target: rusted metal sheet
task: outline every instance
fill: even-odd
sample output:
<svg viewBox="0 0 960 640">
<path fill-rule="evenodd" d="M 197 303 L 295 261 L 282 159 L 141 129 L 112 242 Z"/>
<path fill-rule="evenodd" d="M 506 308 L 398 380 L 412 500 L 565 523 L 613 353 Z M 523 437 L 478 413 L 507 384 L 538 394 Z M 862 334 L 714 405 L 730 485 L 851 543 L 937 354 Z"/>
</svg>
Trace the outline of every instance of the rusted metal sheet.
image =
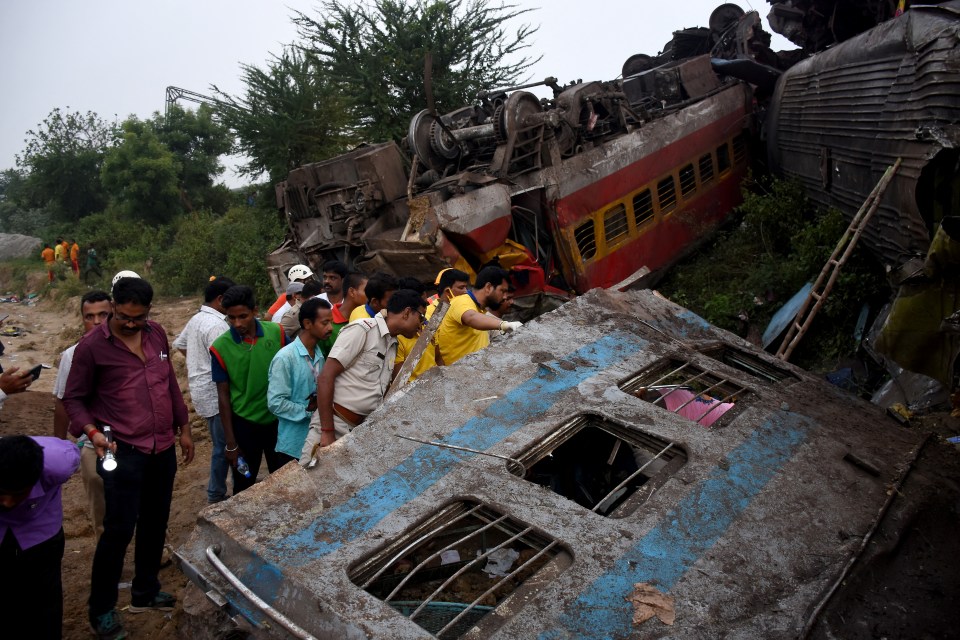
<svg viewBox="0 0 960 640">
<path fill-rule="evenodd" d="M 762 352 L 649 291 L 621 293 L 596 289 L 454 366 L 434 369 L 396 394 L 354 432 L 323 451 L 313 470 L 290 464 L 241 495 L 202 511 L 195 532 L 177 554 L 225 610 L 263 624 L 265 616 L 225 581 L 207 559 L 207 548 L 219 544 L 219 559 L 259 597 L 316 638 L 420 638 L 446 627 L 443 638 L 702 637 L 705 628 L 711 636 L 794 638 L 811 622 L 811 613 L 846 569 L 921 445 L 920 435 L 899 427 L 880 410 Z M 653 619 L 635 626 L 630 596 L 644 583 L 672 602 L 677 617 L 671 626 Z M 273 624 L 256 632 L 261 637 L 283 637 Z M 453 450 L 406 439 L 452 445 Z"/>
<path fill-rule="evenodd" d="M 960 124 L 960 3 L 955 1 L 931 8 L 916 7 L 899 17 L 793 66 L 783 75 L 772 102 L 765 127 L 768 133 L 768 156 L 773 168 L 783 174 L 800 179 L 811 198 L 824 207 L 836 207 L 851 218 L 886 168 L 901 156 L 904 162 L 863 240 L 893 270 L 914 256 L 924 254 L 941 216 L 959 214 L 949 195 L 937 195 L 956 189 L 958 157 L 955 134 Z"/>
</svg>

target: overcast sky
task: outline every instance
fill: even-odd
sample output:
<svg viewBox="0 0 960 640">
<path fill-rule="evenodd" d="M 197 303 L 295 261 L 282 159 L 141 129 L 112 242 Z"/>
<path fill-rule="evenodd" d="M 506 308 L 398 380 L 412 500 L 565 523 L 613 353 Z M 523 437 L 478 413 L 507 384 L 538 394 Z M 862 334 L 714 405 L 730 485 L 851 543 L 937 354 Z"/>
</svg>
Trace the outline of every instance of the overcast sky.
<svg viewBox="0 0 960 640">
<path fill-rule="evenodd" d="M 22 151 L 27 130 L 34 129 L 54 107 L 84 112 L 93 111 L 106 120 L 122 120 L 132 113 L 143 119 L 164 108 L 166 86 L 174 86 L 209 95 L 212 84 L 231 94 L 240 94 L 243 88 L 239 78 L 241 62 L 260 66 L 285 45 L 296 40 L 296 31 L 290 19 L 293 9 L 312 14 L 320 3 L 296 0 L 86 0 L 0 0 L 0 170 L 15 166 L 15 155 Z M 635 53 L 656 54 L 679 28 L 707 25 L 710 12 L 722 2 L 715 0 L 599 0 L 514 0 L 514 4 L 535 9 L 523 17 L 523 21 L 541 27 L 530 40 L 530 56 L 543 58 L 529 73 L 535 81 L 553 75 L 563 83 L 574 79 L 607 80 L 618 77 L 623 60 Z M 736 2 L 746 10 L 757 9 L 764 19 L 770 5 L 760 0 Z M 242 183 L 229 169 L 222 178 L 233 187 Z M 793 48 L 784 39 L 774 40 L 774 48 Z"/>
</svg>

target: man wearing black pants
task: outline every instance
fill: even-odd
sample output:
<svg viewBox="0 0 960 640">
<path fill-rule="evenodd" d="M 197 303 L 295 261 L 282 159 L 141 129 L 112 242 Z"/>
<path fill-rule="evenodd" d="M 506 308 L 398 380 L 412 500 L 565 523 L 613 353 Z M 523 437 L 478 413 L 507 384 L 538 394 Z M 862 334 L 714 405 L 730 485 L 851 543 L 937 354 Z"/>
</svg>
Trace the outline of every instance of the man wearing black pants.
<svg viewBox="0 0 960 640">
<path fill-rule="evenodd" d="M 259 470 L 262 455 L 266 459 L 270 473 L 280 468 L 284 462 L 276 452 L 278 425 L 276 417 L 270 412 L 267 402 L 268 370 L 273 357 L 287 343 L 282 328 L 274 322 L 262 322 L 257 319 L 257 306 L 252 288 L 239 285 L 230 288 L 223 295 L 221 303 L 230 329 L 214 341 L 210 348 L 212 376 L 217 388 L 219 408 L 224 430 L 226 456 L 233 469 L 234 495 L 254 484 Z M 237 462 L 241 455 L 250 468 L 247 476 L 237 470 Z"/>
<path fill-rule="evenodd" d="M 104 527 L 94 556 L 88 617 L 95 633 L 100 640 L 118 640 L 126 637 L 116 607 L 119 582 L 128 545 L 136 531 L 135 573 L 131 591 L 130 613 L 152 610 L 172 611 L 176 598 L 160 590 L 159 572 L 177 464 L 174 444 L 178 434 L 185 464 L 191 461 L 194 453 L 187 412 L 172 366 L 166 332 L 160 325 L 149 320 L 153 289 L 144 279 L 128 277 L 114 283 L 112 312 L 107 322 L 87 333 L 77 345 L 63 400 L 70 422 L 70 431 L 75 437 L 85 433 L 94 446 L 99 459 L 96 470 L 104 481 L 105 508 Z M 104 465 L 104 456 L 109 450 L 115 457 L 115 465 Z M 103 435 L 109 425 L 113 440 Z"/>
</svg>

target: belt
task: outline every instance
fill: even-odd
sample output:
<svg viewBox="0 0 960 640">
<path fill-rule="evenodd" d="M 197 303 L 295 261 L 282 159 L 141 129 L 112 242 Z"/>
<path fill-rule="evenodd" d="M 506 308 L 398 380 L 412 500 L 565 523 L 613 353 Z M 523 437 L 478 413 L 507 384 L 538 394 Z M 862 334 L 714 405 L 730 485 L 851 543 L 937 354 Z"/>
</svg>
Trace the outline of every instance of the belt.
<svg viewBox="0 0 960 640">
<path fill-rule="evenodd" d="M 367 416 L 360 415 L 336 403 L 333 403 L 333 412 L 351 427 L 351 429 L 358 426 L 365 420 Z"/>
</svg>

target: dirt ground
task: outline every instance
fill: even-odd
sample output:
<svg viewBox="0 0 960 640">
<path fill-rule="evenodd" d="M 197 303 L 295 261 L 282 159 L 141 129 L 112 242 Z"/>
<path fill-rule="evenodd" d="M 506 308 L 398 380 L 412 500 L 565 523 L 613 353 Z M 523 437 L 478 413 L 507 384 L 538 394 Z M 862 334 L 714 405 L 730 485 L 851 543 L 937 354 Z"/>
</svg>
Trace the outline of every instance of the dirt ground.
<svg viewBox="0 0 960 640">
<path fill-rule="evenodd" d="M 10 313 L 3 327 L 18 327 L 25 333 L 18 337 L 2 337 L 6 350 L 0 362 L 5 369 L 17 366 L 23 368 L 42 363 L 53 365 L 53 369 L 45 371 L 27 392 L 9 397 L 0 411 L 0 435 L 52 435 L 54 403 L 52 393 L 60 353 L 75 342 L 82 333 L 78 297 L 64 302 L 42 300 L 35 306 L 12 303 L 0 303 L 0 315 Z M 87 621 L 86 610 L 92 561 L 96 542 L 83 488 L 77 472 L 64 487 L 63 498 L 66 547 L 63 563 L 64 609 L 63 639 L 68 640 L 86 640 L 92 636 Z M 192 464 L 178 468 L 166 542 L 175 548 L 184 541 L 194 526 L 198 511 L 206 505 L 206 490 L 211 444 L 204 422 L 191 409 L 192 430 L 196 447 L 195 459 Z M 177 625 L 180 609 L 168 613 L 151 611 L 135 615 L 124 612 L 130 601 L 129 584 L 133 576 L 133 544 L 131 544 L 125 565 L 118 606 L 131 639 L 165 639 L 177 637 Z M 151 316 L 166 329 L 171 341 L 200 305 L 200 298 L 185 298 L 157 302 Z M 186 579 L 171 562 L 162 569 L 160 577 L 164 590 L 179 596 L 186 584 Z M 184 358 L 176 353 L 174 363 L 189 405 Z"/>
<path fill-rule="evenodd" d="M 813 638 L 950 638 L 960 626 L 960 609 L 956 606 L 960 583 L 960 447 L 944 443 L 945 437 L 960 433 L 960 419 L 940 414 L 916 420 L 913 427 L 930 432 L 932 437 L 870 546 L 812 630 Z M 60 352 L 80 338 L 79 298 L 58 302 L 41 298 L 36 306 L 0 302 L 0 314 L 11 314 L 3 326 L 21 328 L 23 336 L 2 338 L 7 349 L 1 361 L 5 368 L 48 363 L 55 368 L 45 372 L 28 392 L 9 397 L 0 412 L 0 434 L 52 435 L 53 387 Z M 63 564 L 64 606 L 64 639 L 73 640 L 91 638 L 85 615 L 95 538 L 78 473 L 65 486 L 63 495 L 66 548 Z M 197 457 L 191 465 L 179 467 L 166 541 L 175 549 L 187 539 L 205 502 L 211 443 L 202 420 L 191 413 Z M 130 639 L 175 639 L 182 609 L 168 613 L 150 612 L 134 615 L 124 611 L 129 604 L 133 544 L 122 577 L 119 605 Z M 200 305 L 199 297 L 157 301 L 152 314 L 173 339 Z M 162 587 L 182 599 L 187 580 L 171 562 L 161 572 Z M 183 390 L 187 389 L 184 358 L 175 353 L 174 363 Z"/>
</svg>

